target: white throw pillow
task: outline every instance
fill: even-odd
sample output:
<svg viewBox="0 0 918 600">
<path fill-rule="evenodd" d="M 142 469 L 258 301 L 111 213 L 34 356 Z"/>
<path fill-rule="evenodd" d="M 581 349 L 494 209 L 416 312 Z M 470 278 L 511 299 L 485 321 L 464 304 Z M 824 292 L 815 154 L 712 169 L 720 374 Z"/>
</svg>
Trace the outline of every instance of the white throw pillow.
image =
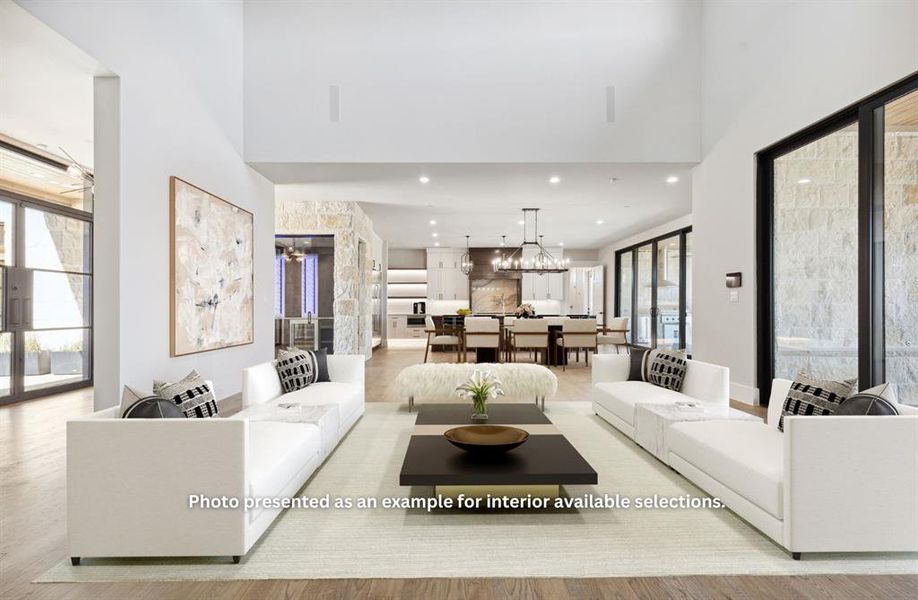
<svg viewBox="0 0 918 600">
<path fill-rule="evenodd" d="M 140 391 L 130 386 L 125 385 L 123 389 L 118 417 L 121 418 L 129 407 L 139 400 L 153 395 L 153 394 Z"/>
<path fill-rule="evenodd" d="M 860 391 L 861 394 L 869 394 L 880 397 L 894 405 L 898 405 L 897 395 L 894 386 L 888 383 L 883 383 L 865 390 Z"/>
</svg>

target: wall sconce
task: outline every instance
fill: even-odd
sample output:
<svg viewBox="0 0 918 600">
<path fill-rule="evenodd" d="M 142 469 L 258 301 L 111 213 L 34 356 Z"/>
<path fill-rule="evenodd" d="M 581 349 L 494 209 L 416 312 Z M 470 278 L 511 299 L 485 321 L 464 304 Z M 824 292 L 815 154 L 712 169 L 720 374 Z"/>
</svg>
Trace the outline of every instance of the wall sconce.
<svg viewBox="0 0 918 600">
<path fill-rule="evenodd" d="M 742 272 L 733 272 L 731 273 L 726 273 L 726 288 L 737 288 L 742 287 Z"/>
</svg>

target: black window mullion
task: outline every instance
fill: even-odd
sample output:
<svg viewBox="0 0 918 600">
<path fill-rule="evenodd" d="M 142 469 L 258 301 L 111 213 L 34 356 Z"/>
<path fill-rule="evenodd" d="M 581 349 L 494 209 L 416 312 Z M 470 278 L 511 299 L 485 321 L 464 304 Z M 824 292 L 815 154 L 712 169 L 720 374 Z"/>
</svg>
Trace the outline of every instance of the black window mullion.
<svg viewBox="0 0 918 600">
<path fill-rule="evenodd" d="M 679 235 L 680 261 L 679 260 L 680 278 L 679 283 L 680 287 L 679 294 L 679 348 L 683 349 L 687 349 L 686 338 L 686 324 L 687 292 L 686 288 L 687 276 L 686 271 L 687 259 L 686 255 L 687 243 L 687 233 L 683 230 Z"/>
<path fill-rule="evenodd" d="M 630 322 L 632 336 L 631 341 L 632 345 L 636 343 L 637 337 L 637 324 L 638 288 L 638 252 L 636 247 L 631 253 L 632 261 L 631 305 Z"/>
<path fill-rule="evenodd" d="M 860 390 L 885 382 L 885 339 L 884 240 L 885 234 L 884 207 L 885 154 L 884 131 L 884 104 L 876 106 L 866 105 L 859 110 L 858 131 L 859 156 L 858 191 L 858 373 Z"/>
</svg>

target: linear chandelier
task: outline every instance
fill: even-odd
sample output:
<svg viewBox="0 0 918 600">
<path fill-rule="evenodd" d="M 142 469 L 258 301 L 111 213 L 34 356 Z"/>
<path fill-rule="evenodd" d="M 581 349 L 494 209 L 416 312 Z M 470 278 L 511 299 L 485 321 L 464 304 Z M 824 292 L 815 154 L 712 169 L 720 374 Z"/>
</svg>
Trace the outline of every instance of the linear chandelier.
<svg viewBox="0 0 918 600">
<path fill-rule="evenodd" d="M 538 208 L 523 208 L 523 241 L 520 246 L 508 255 L 503 253 L 492 261 L 494 273 L 535 273 L 539 274 L 568 272 L 569 260 L 554 257 L 543 245 L 543 236 L 538 233 Z M 532 237 L 528 237 L 531 231 Z"/>
</svg>

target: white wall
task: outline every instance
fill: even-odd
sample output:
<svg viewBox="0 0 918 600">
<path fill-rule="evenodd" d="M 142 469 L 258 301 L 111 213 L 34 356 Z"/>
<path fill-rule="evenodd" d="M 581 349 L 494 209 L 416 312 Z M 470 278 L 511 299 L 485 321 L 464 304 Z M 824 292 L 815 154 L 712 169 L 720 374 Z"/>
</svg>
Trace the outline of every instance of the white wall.
<svg viewBox="0 0 918 600">
<path fill-rule="evenodd" d="M 734 399 L 755 402 L 755 235 L 754 152 L 899 79 L 918 68 L 918 3 L 875 0 L 868 2 L 840 2 L 708 1 L 703 4 L 703 161 L 693 172 L 693 205 L 695 241 L 694 353 L 699 359 L 730 366 Z M 729 302 L 723 275 L 733 270 L 745 273 L 737 304 Z"/>
<path fill-rule="evenodd" d="M 605 299 L 605 314 L 610 318 L 615 317 L 614 308 L 614 302 L 616 289 L 615 272 L 615 252 L 620 250 L 659 236 L 688 227 L 693 225 L 693 216 L 689 214 L 625 238 L 603 248 L 599 252 L 599 259 L 605 267 L 605 286 L 606 290 Z"/>
<path fill-rule="evenodd" d="M 679 0 L 598 2 L 402 2 L 281 2 L 246 2 L 245 61 L 246 159 L 255 162 L 511 162 L 546 161 L 696 162 L 699 157 L 700 81 L 700 3 Z M 329 89 L 340 85 L 340 122 L 330 121 Z M 615 85 L 615 122 L 606 123 L 606 87 Z"/>
<path fill-rule="evenodd" d="M 214 381 L 220 398 L 240 391 L 242 368 L 270 358 L 273 351 L 272 302 L 274 206 L 272 185 L 242 161 L 243 5 L 238 2 L 183 3 L 20 0 L 20 4 L 120 77 L 120 197 L 98 197 L 97 203 L 120 202 L 120 231 L 102 221 L 94 232 L 98 249 L 122 248 L 116 289 L 95 296 L 95 321 L 110 333 L 114 319 L 121 338 L 117 356 L 96 352 L 96 365 L 120 359 L 120 378 L 117 369 L 97 368 L 95 403 L 98 408 L 118 403 L 121 382 L 150 390 L 152 378 L 175 379 L 183 376 L 193 368 Z M 255 344 L 178 358 L 169 358 L 169 175 L 176 175 L 255 213 Z"/>
</svg>

